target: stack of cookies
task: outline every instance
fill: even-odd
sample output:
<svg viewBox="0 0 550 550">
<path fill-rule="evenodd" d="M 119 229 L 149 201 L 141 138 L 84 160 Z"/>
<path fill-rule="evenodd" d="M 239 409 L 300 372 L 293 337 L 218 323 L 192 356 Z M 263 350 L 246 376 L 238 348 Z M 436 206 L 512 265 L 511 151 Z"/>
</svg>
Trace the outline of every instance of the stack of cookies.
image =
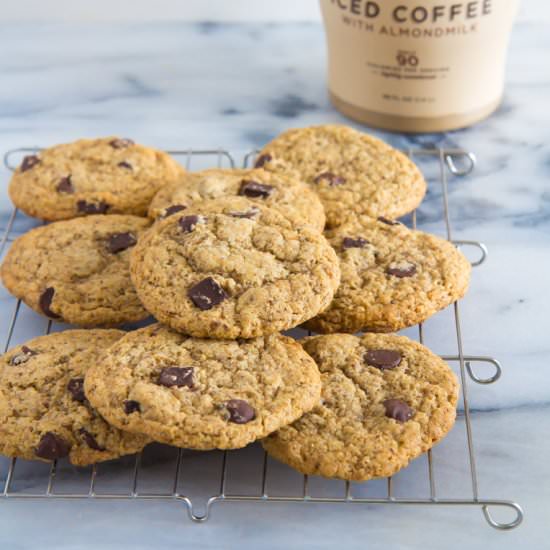
<svg viewBox="0 0 550 550">
<path fill-rule="evenodd" d="M 166 154 L 119 138 L 81 140 L 26 157 L 13 176 L 9 191 L 15 205 L 29 215 L 54 223 L 38 227 L 15 240 L 1 267 L 5 288 L 35 311 L 50 318 L 85 327 L 38 337 L 7 352 L 0 360 L 0 452 L 9 456 L 47 460 L 68 457 L 72 464 L 85 465 L 138 451 L 151 441 L 198 450 L 239 448 L 259 439 L 269 454 L 302 472 L 355 481 L 391 475 L 445 436 L 455 421 L 458 386 L 456 377 L 444 362 L 421 344 L 391 333 L 420 322 L 464 295 L 467 290 L 471 265 L 451 243 L 394 221 L 419 206 L 427 187 L 419 170 L 407 157 L 381 141 L 344 126 L 321 126 L 287 131 L 263 148 L 253 169 L 187 172 Z M 323 334 L 298 341 L 280 333 L 299 326 Z M 110 328 L 152 317 L 159 322 L 127 332 Z"/>
</svg>

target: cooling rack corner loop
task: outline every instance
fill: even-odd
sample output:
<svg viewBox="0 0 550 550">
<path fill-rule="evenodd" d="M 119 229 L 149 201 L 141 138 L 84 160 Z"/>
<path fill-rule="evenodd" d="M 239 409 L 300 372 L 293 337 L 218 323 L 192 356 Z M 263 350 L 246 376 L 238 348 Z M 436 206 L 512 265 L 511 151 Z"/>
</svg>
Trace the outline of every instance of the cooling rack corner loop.
<svg viewBox="0 0 550 550">
<path fill-rule="evenodd" d="M 511 501 L 485 501 L 482 507 L 483 514 L 486 520 L 491 527 L 501 530 L 510 530 L 519 526 L 523 522 L 524 514 L 522 507 L 518 503 Z M 513 511 L 514 515 L 512 520 L 504 522 L 500 522 L 494 519 L 490 510 L 491 507 L 497 507 L 506 508 Z"/>
<path fill-rule="evenodd" d="M 22 154 L 23 153 L 37 153 L 42 149 L 39 147 L 19 147 L 21 148 L 16 148 L 6 151 L 3 157 L 3 161 L 4 165 L 9 171 L 14 172 L 17 167 L 17 165 L 11 162 L 13 156 Z"/>
</svg>

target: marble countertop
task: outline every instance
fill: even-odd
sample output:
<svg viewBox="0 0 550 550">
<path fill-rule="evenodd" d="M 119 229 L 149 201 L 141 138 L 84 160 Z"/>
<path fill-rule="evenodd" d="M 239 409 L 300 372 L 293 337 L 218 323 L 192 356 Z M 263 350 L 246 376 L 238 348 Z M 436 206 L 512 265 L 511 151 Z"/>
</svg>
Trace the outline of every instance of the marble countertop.
<svg viewBox="0 0 550 550">
<path fill-rule="evenodd" d="M 500 359 L 504 370 L 501 380 L 491 386 L 469 385 L 481 497 L 517 500 L 525 510 L 524 524 L 511 532 L 498 532 L 487 526 L 478 507 L 417 507 L 267 504 L 218 504 L 207 524 L 189 523 L 182 507 L 174 503 L 105 501 L 0 501 L 0 546 L 4 548 L 81 549 L 148 548 L 345 548 L 399 549 L 482 548 L 548 548 L 550 480 L 550 402 L 549 329 L 550 215 L 549 68 L 550 26 L 533 18 L 522 20 L 514 29 L 504 104 L 493 117 L 473 128 L 452 133 L 408 137 L 375 132 L 398 147 L 456 146 L 475 152 L 479 163 L 472 176 L 450 180 L 451 215 L 455 239 L 484 241 L 491 251 L 487 262 L 474 270 L 471 291 L 461 305 L 464 348 L 468 355 L 489 355 Z M 325 88 L 325 55 L 322 29 L 318 24 L 250 25 L 156 23 L 92 25 L 32 24 L 0 25 L 0 66 L 4 79 L 0 92 L 0 151 L 20 146 L 46 145 L 86 136 L 117 134 L 163 148 L 226 148 L 238 159 L 288 127 L 344 120 L 329 104 Z M 463 417 L 450 437 L 434 451 L 438 496 L 472 496 L 464 464 L 465 438 Z M 426 343 L 440 354 L 451 355 L 458 353 L 450 310 L 431 319 L 425 326 Z M 443 235 L 444 227 L 437 181 L 431 181 L 429 195 L 419 211 L 420 228 Z M 400 494 L 411 496 L 426 490 L 424 458 L 396 477 Z M 25 328 L 16 330 L 12 344 L 43 328 L 36 316 L 24 311 Z M 0 332 L 5 335 L 14 303 L 2 290 Z M 11 211 L 4 185 L 0 193 L 0 226 L 4 229 Z M 14 230 L 20 233 L 36 223 L 19 215 Z M 256 451 L 250 449 L 241 456 L 244 465 Z M 10 173 L 2 168 L 1 179 L 6 184 Z M 422 163 L 429 175 L 434 166 Z"/>
</svg>

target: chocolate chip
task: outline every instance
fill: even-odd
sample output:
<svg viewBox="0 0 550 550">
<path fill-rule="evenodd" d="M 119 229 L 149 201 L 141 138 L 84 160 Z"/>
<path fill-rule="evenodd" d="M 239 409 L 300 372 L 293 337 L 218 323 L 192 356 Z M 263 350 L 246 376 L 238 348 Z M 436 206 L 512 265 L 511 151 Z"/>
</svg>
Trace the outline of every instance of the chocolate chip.
<svg viewBox="0 0 550 550">
<path fill-rule="evenodd" d="M 272 156 L 269 154 L 263 154 L 258 157 L 255 163 L 255 168 L 260 168 L 264 166 L 264 165 L 272 160 Z"/>
<path fill-rule="evenodd" d="M 397 399 L 388 399 L 383 402 L 385 409 L 385 415 L 390 418 L 392 418 L 401 423 L 403 423 L 407 421 L 413 416 L 414 412 L 409 406 L 408 404 L 401 400 Z"/>
<path fill-rule="evenodd" d="M 71 180 L 71 175 L 67 175 L 69 176 L 62 177 L 59 181 L 56 187 L 56 190 L 61 193 L 73 194 L 75 190 Z"/>
<path fill-rule="evenodd" d="M 386 269 L 386 273 L 394 276 L 399 278 L 412 277 L 416 272 L 416 265 L 410 262 L 406 261 L 391 263 Z"/>
<path fill-rule="evenodd" d="M 21 172 L 25 172 L 25 171 L 29 170 L 41 162 L 38 156 L 34 155 L 29 155 L 24 157 L 20 167 Z"/>
<path fill-rule="evenodd" d="M 368 365 L 373 366 L 382 370 L 395 368 L 400 364 L 402 357 L 400 352 L 394 350 L 382 349 L 376 349 L 374 350 L 368 350 L 364 357 L 365 361 Z"/>
<path fill-rule="evenodd" d="M 322 180 L 326 180 L 330 186 L 334 186 L 341 185 L 345 183 L 346 179 L 331 172 L 323 172 L 314 178 L 314 182 L 317 184 L 321 183 Z"/>
<path fill-rule="evenodd" d="M 369 241 L 361 237 L 356 238 L 346 237 L 345 237 L 342 242 L 342 248 L 344 249 L 355 248 L 364 248 L 368 243 L 369 245 Z"/>
<path fill-rule="evenodd" d="M 105 451 L 106 449 L 98 444 L 97 441 L 93 435 L 89 433 L 86 429 L 80 427 L 79 432 L 79 433 L 83 438 L 85 442 L 88 446 L 90 448 L 97 451 Z"/>
<path fill-rule="evenodd" d="M 381 216 L 380 216 L 376 219 L 379 221 L 387 225 L 393 226 L 396 225 L 401 225 L 401 223 L 397 221 L 389 219 L 385 217 Z"/>
<path fill-rule="evenodd" d="M 41 295 L 39 299 L 39 305 L 44 314 L 49 317 L 57 320 L 61 316 L 53 312 L 50 308 L 56 290 L 52 287 L 47 287 Z"/>
<path fill-rule="evenodd" d="M 185 386 L 191 388 L 194 386 L 194 380 L 193 376 L 194 372 L 194 367 L 166 367 L 161 370 L 158 380 L 158 384 L 168 387 L 176 386 L 181 387 Z"/>
<path fill-rule="evenodd" d="M 86 397 L 84 391 L 84 378 L 74 378 L 69 380 L 67 387 L 67 389 L 72 396 L 73 400 L 82 403 L 86 402 Z"/>
<path fill-rule="evenodd" d="M 212 277 L 208 277 L 195 285 L 188 290 L 188 297 L 191 299 L 195 306 L 202 310 L 208 310 L 219 304 L 228 297 L 224 290 Z"/>
<path fill-rule="evenodd" d="M 113 148 L 118 149 L 126 148 L 132 145 L 134 145 L 134 141 L 130 139 L 124 138 L 118 138 L 109 142 L 109 143 Z"/>
<path fill-rule="evenodd" d="M 59 436 L 52 432 L 46 432 L 41 438 L 39 443 L 35 451 L 36 456 L 44 459 L 51 460 L 62 458 L 68 456 L 70 449 L 70 444 Z"/>
<path fill-rule="evenodd" d="M 206 222 L 206 218 L 202 216 L 194 215 L 190 215 L 188 216 L 184 216 L 179 219 L 178 223 L 183 232 L 188 233 L 192 232 L 198 224 Z"/>
<path fill-rule="evenodd" d="M 133 234 L 129 232 L 123 233 L 115 233 L 111 234 L 108 238 L 107 245 L 108 251 L 114 254 L 127 249 L 134 246 L 137 242 L 137 238 Z"/>
<path fill-rule="evenodd" d="M 229 421 L 239 424 L 244 424 L 249 422 L 255 419 L 256 415 L 254 408 L 250 406 L 248 402 L 244 400 L 236 399 L 232 399 L 224 403 L 224 405 L 229 414 Z"/>
<path fill-rule="evenodd" d="M 37 352 L 31 349 L 24 345 L 23 345 L 20 352 L 16 354 L 10 359 L 9 363 L 16 366 L 24 363 L 28 361 L 31 356 L 37 355 Z"/>
<path fill-rule="evenodd" d="M 79 200 L 77 203 L 77 211 L 87 214 L 105 214 L 108 210 L 110 206 L 104 202 L 100 202 L 96 204 L 94 203 L 89 203 L 84 200 Z"/>
<path fill-rule="evenodd" d="M 247 211 L 240 212 L 236 211 L 229 212 L 229 215 L 233 217 L 251 219 L 258 215 L 260 211 L 260 209 L 256 207 L 252 207 Z"/>
<path fill-rule="evenodd" d="M 184 211 L 187 207 L 185 205 L 175 204 L 177 205 L 172 205 L 166 208 L 163 212 L 160 217 L 165 218 L 180 211 Z"/>
<path fill-rule="evenodd" d="M 127 400 L 125 401 L 124 402 L 124 410 L 126 414 L 130 414 L 136 412 L 141 412 L 140 402 L 133 400 Z"/>
<path fill-rule="evenodd" d="M 266 198 L 270 196 L 274 188 L 272 186 L 264 184 L 251 180 L 243 180 L 240 187 L 238 194 L 242 196 L 246 196 L 252 198 Z"/>
<path fill-rule="evenodd" d="M 128 162 L 126 161 L 122 161 L 117 164 L 118 168 L 119 167 L 131 170 L 133 169 L 132 165 Z"/>
</svg>

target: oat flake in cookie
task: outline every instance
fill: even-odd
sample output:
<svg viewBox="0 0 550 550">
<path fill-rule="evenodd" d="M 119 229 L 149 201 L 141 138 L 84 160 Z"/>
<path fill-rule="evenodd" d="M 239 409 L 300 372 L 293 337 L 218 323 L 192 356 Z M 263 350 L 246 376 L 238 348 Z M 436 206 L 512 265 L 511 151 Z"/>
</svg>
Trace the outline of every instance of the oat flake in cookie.
<svg viewBox="0 0 550 550">
<path fill-rule="evenodd" d="M 72 330 L 38 337 L 10 350 L 0 358 L 0 454 L 27 459 L 50 460 L 68 458 L 71 463 L 77 465 L 87 465 L 140 451 L 149 440 L 144 436 L 126 433 L 107 424 L 87 400 L 83 387 L 86 374 L 90 366 L 96 362 L 103 351 L 122 337 L 126 333 L 116 330 Z"/>
<path fill-rule="evenodd" d="M 372 332 L 393 332 L 421 322 L 463 296 L 467 291 L 471 269 L 470 263 L 452 243 L 424 232 L 411 230 L 401 224 L 388 223 L 388 220 L 359 216 L 325 233 L 327 238 L 339 256 L 342 277 L 341 283 L 329 308 L 306 324 L 309 329 L 322 333 L 367 331 Z"/>
<path fill-rule="evenodd" d="M 144 216 L 155 193 L 164 185 L 172 183 L 182 176 L 184 169 L 166 153 L 134 143 L 132 140 L 113 137 L 97 139 L 84 139 L 48 148 L 33 155 L 26 156 L 12 177 L 9 187 L 9 194 L 14 204 L 28 215 L 50 221 L 66 219 L 87 215 L 120 213 Z"/>
<path fill-rule="evenodd" d="M 162 218 L 189 207 L 199 201 L 218 198 L 242 196 L 277 210 L 296 224 L 309 225 L 319 230 L 323 229 L 325 222 L 325 214 L 319 197 L 306 185 L 300 181 L 284 175 L 258 169 L 246 170 L 228 170 L 212 169 L 198 172 L 187 172 L 179 181 L 163 187 L 154 197 L 149 210 L 149 216 L 153 219 Z"/>
<path fill-rule="evenodd" d="M 344 334 L 308 338 L 303 341 L 304 348 L 316 362 L 321 372 L 322 394 L 320 403 L 294 423 L 279 430 L 263 440 L 263 445 L 270 455 L 306 474 L 349 480 L 362 481 L 377 477 L 391 476 L 444 437 L 454 424 L 458 394 L 457 378 L 445 362 L 422 345 L 403 336 L 368 334 L 360 337 Z"/>
<path fill-rule="evenodd" d="M 264 147 L 256 163 L 266 170 L 289 175 L 305 182 L 319 195 L 325 209 L 328 228 L 340 225 L 345 216 L 366 214 L 373 216 L 399 217 L 411 211 L 419 205 L 426 191 L 426 182 L 416 165 L 404 154 L 378 139 L 343 125 L 326 125 L 304 128 L 292 129 L 283 133 Z"/>
<path fill-rule="evenodd" d="M 202 450 L 239 448 L 274 431 L 298 418 L 318 403 L 321 389 L 319 372 L 314 362 L 295 340 L 277 334 L 246 340 L 214 340 L 189 337 L 157 324 L 129 333 L 111 347 L 105 357 L 88 371 L 85 383 L 85 393 L 92 403 L 109 422 L 122 429 L 137 433 L 143 433 L 158 441 L 176 446 Z"/>
<path fill-rule="evenodd" d="M 50 318 L 84 326 L 110 326 L 143 319 L 148 316 L 131 283 L 129 268 L 129 256 L 139 237 L 151 223 L 145 218 L 123 215 L 105 215 L 66 220 L 35 228 L 14 241 L 1 267 L 2 280 L 7 290 L 39 313 Z"/>
<path fill-rule="evenodd" d="M 144 307 L 160 321 L 176 330 L 198 337 L 219 338 L 250 338 L 295 327 L 328 307 L 339 283 L 340 273 L 336 254 L 322 235 L 311 227 L 294 224 L 277 211 L 241 196 L 200 202 L 154 224 L 133 249 L 131 256 L 131 277 Z"/>
</svg>

